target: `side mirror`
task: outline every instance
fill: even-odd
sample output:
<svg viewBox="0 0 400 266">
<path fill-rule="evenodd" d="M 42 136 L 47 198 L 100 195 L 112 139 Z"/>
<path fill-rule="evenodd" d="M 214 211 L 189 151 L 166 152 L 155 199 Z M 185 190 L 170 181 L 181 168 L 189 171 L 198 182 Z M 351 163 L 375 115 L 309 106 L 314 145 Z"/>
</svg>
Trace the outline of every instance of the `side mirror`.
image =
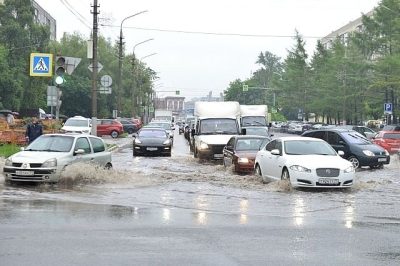
<svg viewBox="0 0 400 266">
<path fill-rule="evenodd" d="M 274 155 L 280 155 L 280 151 L 277 149 L 273 149 L 272 151 L 271 149 L 271 154 Z"/>
<path fill-rule="evenodd" d="M 133 133 L 132 136 L 133 138 L 137 138 L 138 136 L 138 134 L 137 133 Z"/>
<path fill-rule="evenodd" d="M 344 151 L 340 150 L 337 152 L 339 156 L 343 157 L 345 155 Z"/>
<path fill-rule="evenodd" d="M 242 129 L 241 132 L 242 135 L 246 135 L 246 129 Z"/>
<path fill-rule="evenodd" d="M 273 134 L 268 135 L 271 137 L 272 137 L 275 135 Z"/>
<path fill-rule="evenodd" d="M 83 154 L 85 153 L 84 149 L 78 149 L 74 151 L 74 155 L 78 155 Z"/>
<path fill-rule="evenodd" d="M 268 127 L 272 128 L 270 127 L 272 127 L 272 123 L 270 122 L 268 125 Z"/>
</svg>

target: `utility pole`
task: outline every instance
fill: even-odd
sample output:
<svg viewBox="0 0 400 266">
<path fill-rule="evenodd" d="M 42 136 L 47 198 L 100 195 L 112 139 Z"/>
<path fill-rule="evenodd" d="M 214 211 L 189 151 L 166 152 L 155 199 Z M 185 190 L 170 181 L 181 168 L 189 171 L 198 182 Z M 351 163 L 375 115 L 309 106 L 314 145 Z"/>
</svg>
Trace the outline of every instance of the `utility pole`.
<svg viewBox="0 0 400 266">
<path fill-rule="evenodd" d="M 100 13 L 98 10 L 99 5 L 97 0 L 94 0 L 92 15 L 93 13 L 93 47 L 92 49 L 93 53 L 92 66 L 93 64 L 92 79 L 92 117 L 95 118 L 97 117 L 97 85 L 98 63 L 97 53 L 98 33 L 98 14 Z"/>
</svg>

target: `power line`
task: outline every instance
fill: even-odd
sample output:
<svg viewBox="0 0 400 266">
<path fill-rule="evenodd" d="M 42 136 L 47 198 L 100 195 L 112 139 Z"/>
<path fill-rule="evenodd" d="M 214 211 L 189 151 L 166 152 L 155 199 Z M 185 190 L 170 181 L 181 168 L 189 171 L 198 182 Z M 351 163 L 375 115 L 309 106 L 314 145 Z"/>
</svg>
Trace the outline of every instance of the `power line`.
<svg viewBox="0 0 400 266">
<path fill-rule="evenodd" d="M 88 24 L 85 18 L 78 12 L 66 1 L 68 0 L 60 0 L 60 1 L 74 16 L 85 26 L 90 29 L 92 29 Z"/>
<path fill-rule="evenodd" d="M 151 28 L 135 27 L 131 27 L 128 26 L 123 28 L 127 28 L 140 30 L 149 31 L 167 32 L 172 33 L 195 34 L 207 35 L 226 36 L 248 37 L 267 38 L 294 38 L 297 36 L 295 35 L 283 35 L 261 34 L 254 34 L 232 33 L 211 32 L 193 31 L 189 31 L 177 30 L 169 29 Z M 303 38 L 308 38 L 319 39 L 324 37 L 318 36 L 300 36 Z M 106 27 L 119 27 L 119 26 L 107 24 L 101 24 L 101 26 Z"/>
</svg>

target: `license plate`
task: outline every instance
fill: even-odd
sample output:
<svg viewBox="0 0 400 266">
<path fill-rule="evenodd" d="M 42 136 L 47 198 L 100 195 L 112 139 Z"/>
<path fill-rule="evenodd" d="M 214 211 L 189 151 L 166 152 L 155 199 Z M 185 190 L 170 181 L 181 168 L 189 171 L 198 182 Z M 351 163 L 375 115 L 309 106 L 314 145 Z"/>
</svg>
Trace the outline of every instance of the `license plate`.
<svg viewBox="0 0 400 266">
<path fill-rule="evenodd" d="M 320 179 L 319 178 L 318 183 L 323 184 L 330 185 L 334 185 L 339 183 L 339 180 L 337 179 L 330 179 L 322 178 L 324 179 Z"/>
<path fill-rule="evenodd" d="M 223 158 L 223 154 L 214 154 L 214 158 Z"/>
<path fill-rule="evenodd" d="M 386 158 L 378 158 L 378 162 L 386 162 Z"/>
<path fill-rule="evenodd" d="M 15 175 L 26 176 L 32 176 L 34 175 L 34 171 L 21 171 L 17 170 L 15 173 L 17 174 Z"/>
<path fill-rule="evenodd" d="M 155 151 L 158 149 L 154 147 L 148 147 L 147 150 L 150 151 Z"/>
</svg>

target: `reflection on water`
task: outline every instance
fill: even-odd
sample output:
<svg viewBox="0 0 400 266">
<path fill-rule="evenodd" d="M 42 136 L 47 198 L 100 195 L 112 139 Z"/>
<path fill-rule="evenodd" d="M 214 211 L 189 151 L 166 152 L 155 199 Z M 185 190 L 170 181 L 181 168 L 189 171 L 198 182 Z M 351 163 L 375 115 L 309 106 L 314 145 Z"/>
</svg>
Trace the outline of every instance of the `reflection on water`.
<svg viewBox="0 0 400 266">
<path fill-rule="evenodd" d="M 200 225 L 206 225 L 207 223 L 207 213 L 205 212 L 198 212 L 196 216 L 197 218 L 197 223 Z"/>
<path fill-rule="evenodd" d="M 294 224 L 297 226 L 302 226 L 304 222 L 305 213 L 304 202 L 303 198 L 299 195 L 296 195 L 294 203 L 293 218 L 294 216 Z"/>
<path fill-rule="evenodd" d="M 195 198 L 195 208 L 200 210 L 198 211 L 196 215 L 196 220 L 199 225 L 206 225 L 207 223 L 207 214 L 205 210 L 208 209 L 209 205 L 208 199 L 205 195 L 201 194 Z"/>
<path fill-rule="evenodd" d="M 171 217 L 170 218 L 171 211 L 170 213 L 170 209 L 166 208 L 163 208 L 162 217 L 164 222 L 169 222 Z"/>
<path fill-rule="evenodd" d="M 247 199 L 242 199 L 240 202 L 240 214 L 239 223 L 242 224 L 247 224 L 248 222 L 248 215 L 247 215 L 249 203 Z"/>
<path fill-rule="evenodd" d="M 347 198 L 348 198 L 347 201 L 348 204 L 345 209 L 344 214 L 345 227 L 351 229 L 353 226 L 355 211 L 354 207 L 353 207 L 355 203 L 354 199 L 354 195 L 348 195 Z"/>
</svg>

